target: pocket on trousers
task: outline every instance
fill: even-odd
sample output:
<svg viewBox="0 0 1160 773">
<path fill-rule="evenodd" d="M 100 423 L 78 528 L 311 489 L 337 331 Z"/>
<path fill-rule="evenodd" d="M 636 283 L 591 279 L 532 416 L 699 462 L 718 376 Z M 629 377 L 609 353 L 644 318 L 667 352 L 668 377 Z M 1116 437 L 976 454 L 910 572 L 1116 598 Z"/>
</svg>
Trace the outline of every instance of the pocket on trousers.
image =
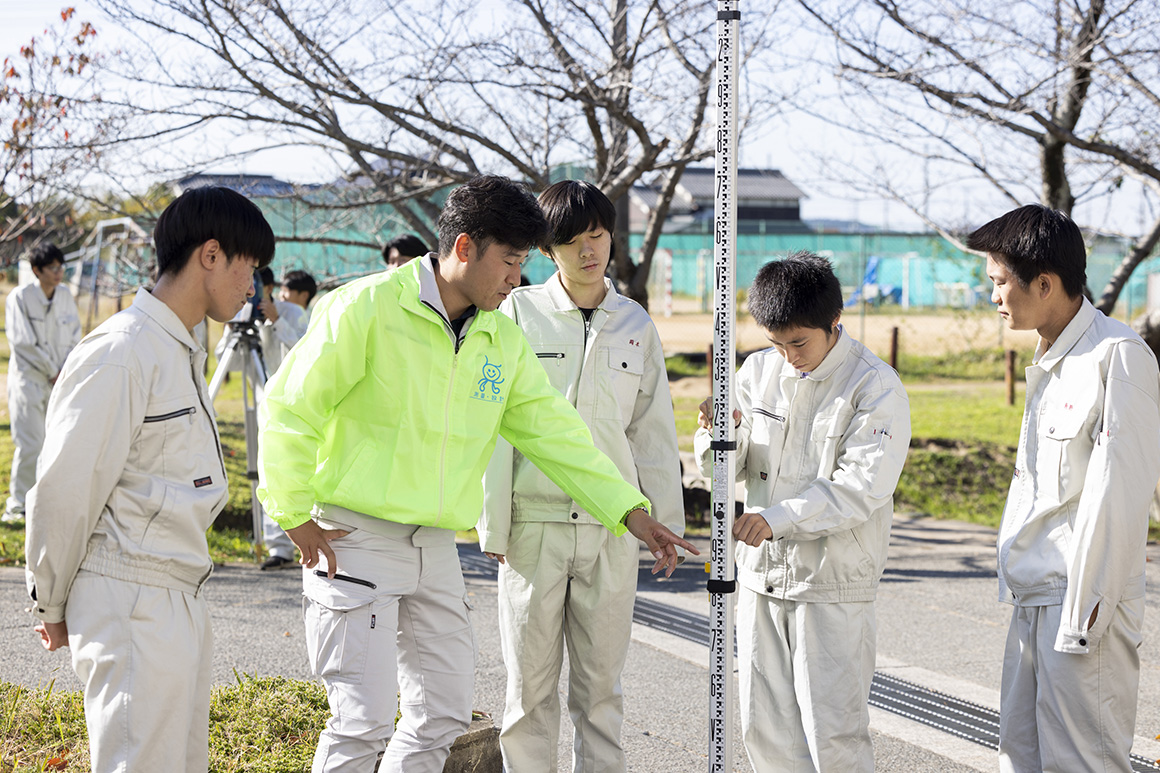
<svg viewBox="0 0 1160 773">
<path fill-rule="evenodd" d="M 353 594 L 335 586 L 336 581 L 308 576 L 304 587 L 303 610 L 308 658 L 314 675 L 331 680 L 357 684 L 362 682 L 370 641 L 370 635 L 373 622 L 373 597 Z"/>
</svg>

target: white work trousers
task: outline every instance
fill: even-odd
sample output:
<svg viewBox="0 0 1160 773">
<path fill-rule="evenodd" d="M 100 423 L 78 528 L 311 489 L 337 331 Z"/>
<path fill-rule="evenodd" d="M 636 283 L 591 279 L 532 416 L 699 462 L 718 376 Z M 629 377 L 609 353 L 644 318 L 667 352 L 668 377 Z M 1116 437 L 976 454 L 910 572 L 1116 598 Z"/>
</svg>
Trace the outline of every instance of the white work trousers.
<svg viewBox="0 0 1160 773">
<path fill-rule="evenodd" d="M 1062 606 L 1015 607 L 1007 639 L 1002 673 L 999 752 L 1001 773 L 1082 773 L 1086 771 L 1129 771 L 1136 713 L 1140 668 L 1138 652 L 1144 608 L 1144 597 L 1120 602 L 1106 632 L 1088 654 L 1065 654 L 1054 650 Z"/>
<path fill-rule="evenodd" d="M 743 737 L 753 768 L 762 773 L 867 773 L 874 770 L 874 755 L 869 729 L 868 701 L 875 662 L 876 636 L 874 602 L 813 603 L 786 601 L 738 587 L 737 625 L 740 698 Z"/>
<path fill-rule="evenodd" d="M 15 448 L 11 468 L 9 494 L 6 505 L 6 512 L 17 514 L 24 513 L 26 495 L 36 481 L 36 464 L 44 442 L 47 405 L 52 385 L 37 376 L 28 377 L 9 371 L 7 390 L 11 432 Z"/>
<path fill-rule="evenodd" d="M 204 599 L 189 593 L 123 581 L 82 570 L 77 574 L 68 598 L 66 616 L 73 667 L 84 686 L 84 710 L 89 739 L 93 772 L 180 771 L 186 773 L 205 773 L 209 766 L 208 751 L 210 689 L 212 677 L 212 636 L 210 619 Z"/>
<path fill-rule="evenodd" d="M 631 535 L 616 536 L 600 524 L 513 522 L 505 564 L 500 567 L 499 596 L 500 639 L 508 677 L 505 709 L 500 740 L 506 773 L 552 773 L 556 772 L 561 708 L 557 690 L 566 642 L 569 660 L 568 706 L 573 725 L 573 770 L 577 773 L 621 773 L 627 769 L 621 739 L 623 704 L 620 680 L 630 640 L 638 567 L 638 540 Z"/>
<path fill-rule="evenodd" d="M 475 654 L 465 590 L 453 531 L 382 522 L 374 534 L 362 527 L 329 543 L 335 553 L 338 576 L 359 579 L 376 587 L 341 579 L 320 578 L 312 568 L 304 570 L 304 615 L 308 653 L 314 673 L 323 679 L 332 713 L 320 737 L 312 768 L 313 773 L 372 773 L 381 757 L 380 773 L 441 773 L 453 741 L 470 726 Z M 332 510 L 328 510 L 325 525 L 346 529 L 352 526 L 332 520 Z M 396 728 L 397 690 L 401 699 L 401 717 Z M 325 560 L 316 570 L 326 573 Z"/>
</svg>

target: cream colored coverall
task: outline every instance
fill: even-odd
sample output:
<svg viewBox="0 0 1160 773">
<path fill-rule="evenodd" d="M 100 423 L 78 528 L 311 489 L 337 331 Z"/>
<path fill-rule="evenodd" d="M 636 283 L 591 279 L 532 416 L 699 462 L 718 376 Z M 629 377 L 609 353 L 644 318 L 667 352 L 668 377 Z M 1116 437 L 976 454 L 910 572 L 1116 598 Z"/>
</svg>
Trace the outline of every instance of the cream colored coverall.
<svg viewBox="0 0 1160 773">
<path fill-rule="evenodd" d="M 629 534 L 615 537 L 501 438 L 485 476 L 485 508 L 479 527 L 482 550 L 507 556 L 500 569 L 499 600 L 500 635 L 509 682 L 500 743 L 508 773 L 544 773 L 557 770 L 560 705 L 557 689 L 566 644 L 570 667 L 567 703 L 573 724 L 573 770 L 578 771 L 625 771 L 626 762 L 621 743 L 623 704 L 620 681 L 630 639 L 640 543 Z M 652 501 L 656 517 L 679 536 L 684 531 L 684 513 L 673 411 L 660 339 L 648 314 L 635 302 L 617 293 L 606 278 L 606 296 L 587 323 L 555 274 L 541 286 L 516 289 L 500 309 L 520 325 L 555 386 L 575 406 L 588 425 L 596 445 L 614 461 L 626 481 L 638 487 Z"/>
<path fill-rule="evenodd" d="M 64 284 L 56 286 L 51 302 L 45 295 L 37 281 L 10 291 L 6 301 L 6 329 L 10 350 L 7 391 L 11 430 L 15 447 L 11 469 L 10 488 L 5 513 L 17 517 L 24 513 L 26 494 L 35 482 L 37 460 L 44 442 L 46 412 L 53 379 L 58 376 L 68 354 L 81 339 L 81 327 L 75 301 Z"/>
</svg>

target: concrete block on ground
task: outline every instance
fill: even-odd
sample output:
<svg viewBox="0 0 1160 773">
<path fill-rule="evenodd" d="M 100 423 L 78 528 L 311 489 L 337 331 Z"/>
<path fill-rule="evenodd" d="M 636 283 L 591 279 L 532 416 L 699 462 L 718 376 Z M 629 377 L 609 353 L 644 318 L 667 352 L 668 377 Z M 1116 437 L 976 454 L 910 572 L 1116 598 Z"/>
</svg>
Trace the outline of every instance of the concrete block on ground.
<svg viewBox="0 0 1160 773">
<path fill-rule="evenodd" d="M 476 712 L 466 733 L 460 736 L 453 744 L 448 758 L 443 769 L 443 773 L 502 773 L 502 760 L 498 738 L 499 732 L 491 717 L 481 712 Z"/>
</svg>

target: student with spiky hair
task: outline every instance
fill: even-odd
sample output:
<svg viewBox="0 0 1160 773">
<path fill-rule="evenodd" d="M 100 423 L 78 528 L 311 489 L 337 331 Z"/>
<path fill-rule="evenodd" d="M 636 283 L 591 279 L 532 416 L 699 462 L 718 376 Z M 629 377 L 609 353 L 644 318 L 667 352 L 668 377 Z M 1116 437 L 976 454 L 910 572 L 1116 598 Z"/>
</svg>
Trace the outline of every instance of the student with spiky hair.
<svg viewBox="0 0 1160 773">
<path fill-rule="evenodd" d="M 842 304 L 841 287 L 828 261 L 806 252 L 764 265 L 749 288 L 748 309 L 774 347 L 748 356 L 736 378 L 736 473 L 747 489 L 744 514 L 736 520 L 738 597 L 737 629 L 743 738 L 752 764 L 758 771 L 873 771 L 874 757 L 869 731 L 868 701 L 875 660 L 875 594 L 885 564 L 893 511 L 892 499 L 910 442 L 909 400 L 896 373 L 839 325 Z M 702 404 L 694 446 L 703 472 L 711 475 L 710 400 Z"/>
<path fill-rule="evenodd" d="M 84 686 L 84 704 L 93 771 L 175 771 L 203 773 L 208 769 L 209 698 L 212 673 L 212 634 L 202 587 L 213 570 L 204 533 L 228 500 L 228 487 L 212 402 L 202 373 L 207 354 L 191 331 L 208 316 L 221 323 L 233 317 L 253 292 L 253 272 L 273 259 L 274 235 L 259 209 L 242 195 L 222 187 L 188 189 L 162 212 L 154 232 L 159 274 L 153 289 L 140 288 L 131 307 L 113 316 L 83 339 L 67 360 L 49 403 L 46 439 L 37 482 L 28 499 L 27 575 L 34 613 L 42 621 L 35 629 L 48 651 L 69 645 L 74 669 Z"/>
<path fill-rule="evenodd" d="M 638 568 L 639 541 L 631 535 L 615 535 L 508 444 L 500 441 L 484 478 L 485 504 L 479 527 L 481 549 L 501 563 L 499 586 L 500 635 L 507 672 L 507 697 L 500 742 L 507 773 L 556 771 L 560 702 L 557 689 L 566 644 L 570 663 L 568 703 L 574 725 L 574 769 L 586 771 L 625 771 L 626 761 L 620 738 L 623 714 L 620 678 L 630 641 Z M 553 385 L 582 414 L 596 445 L 615 462 L 624 480 L 638 487 L 652 502 L 658 519 L 676 534 L 684 534 L 684 512 L 674 415 L 660 338 L 646 310 L 617 292 L 607 276 L 616 210 L 600 189 L 586 182 L 561 181 L 538 197 L 549 227 L 540 247 L 559 269 L 542 285 L 517 288 L 499 308 L 522 329 Z"/>
<path fill-rule="evenodd" d="M 26 494 L 35 482 L 37 460 L 44 442 L 45 420 L 49 397 L 68 354 L 81 339 L 81 326 L 75 302 L 67 287 L 62 284 L 64 277 L 64 255 L 55 244 L 47 243 L 33 249 L 28 258 L 36 281 L 13 289 L 6 299 L 6 329 L 10 351 L 7 379 L 7 391 L 11 430 L 14 446 L 9 493 L 2 521 L 18 522 L 24 519 Z"/>
<path fill-rule="evenodd" d="M 968 236 L 968 247 L 987 254 L 987 274 L 994 286 L 991 300 L 1011 330 L 1036 330 L 1040 338 L 1027 376 L 1026 401 L 1014 474 L 998 537 L 999 600 L 1014 606 L 1003 663 L 999 749 L 1001 771 L 1129 771 L 1140 670 L 1138 651 L 1144 609 L 1146 544 L 1150 499 L 1160 473 L 1160 376 L 1152 350 L 1130 328 L 1096 310 L 1084 296 L 1086 252 L 1080 230 L 1063 212 L 1028 204 L 987 223 Z"/>
</svg>

